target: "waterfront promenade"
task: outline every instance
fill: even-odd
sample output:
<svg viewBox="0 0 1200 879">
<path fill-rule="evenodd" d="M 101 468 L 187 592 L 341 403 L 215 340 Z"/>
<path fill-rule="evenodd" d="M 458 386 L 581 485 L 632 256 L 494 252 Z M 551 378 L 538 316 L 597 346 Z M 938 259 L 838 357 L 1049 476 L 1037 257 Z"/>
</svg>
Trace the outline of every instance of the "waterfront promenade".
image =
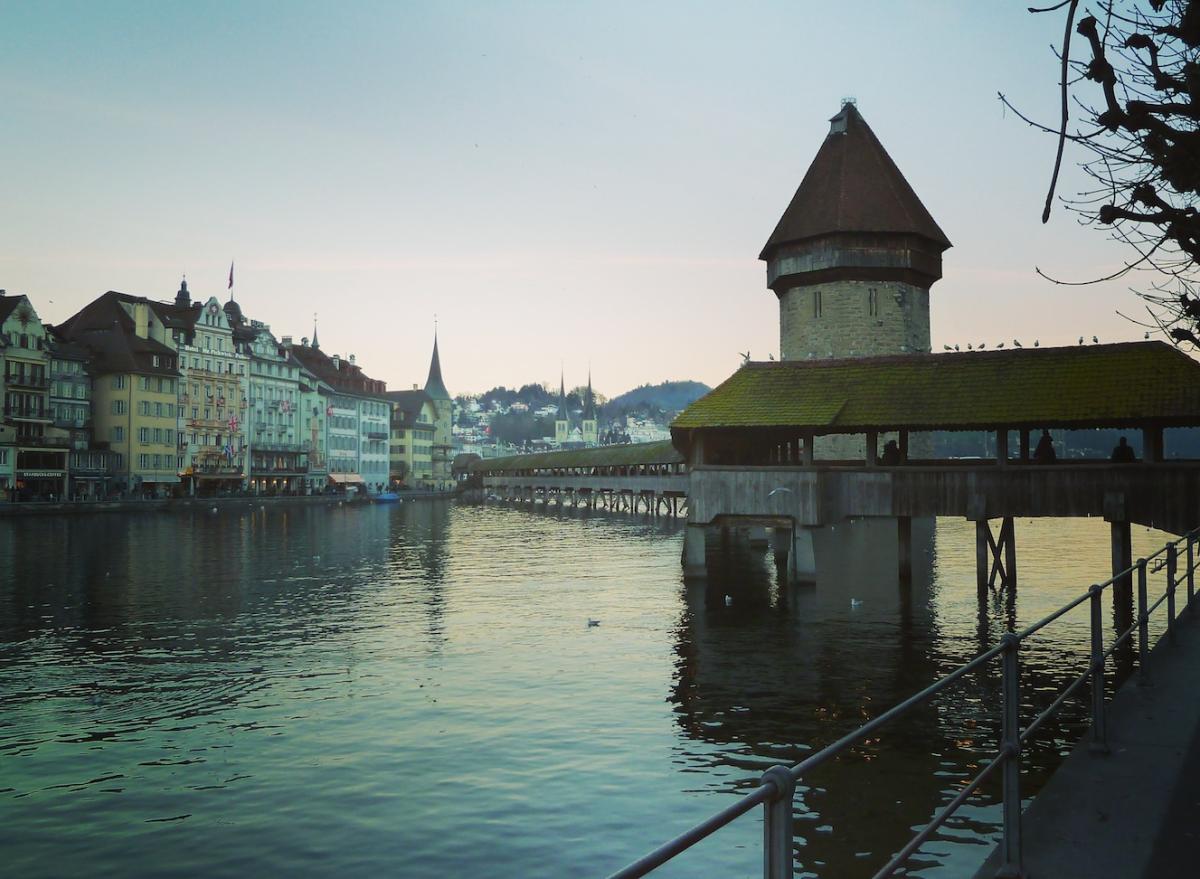
<svg viewBox="0 0 1200 879">
<path fill-rule="evenodd" d="M 1200 673 L 1200 609 L 1195 604 L 1177 620 L 1174 637 L 1164 634 L 1151 653 L 1144 679 L 1136 675 L 1127 680 L 1107 710 L 1108 752 L 1097 752 L 1090 747 L 1091 736 L 1084 737 L 1022 815 L 1024 865 L 1028 876 L 1061 879 L 1179 879 L 1196 876 L 1200 809 Z M 997 875 L 998 852 L 993 852 L 975 878 L 991 879 Z"/>
</svg>

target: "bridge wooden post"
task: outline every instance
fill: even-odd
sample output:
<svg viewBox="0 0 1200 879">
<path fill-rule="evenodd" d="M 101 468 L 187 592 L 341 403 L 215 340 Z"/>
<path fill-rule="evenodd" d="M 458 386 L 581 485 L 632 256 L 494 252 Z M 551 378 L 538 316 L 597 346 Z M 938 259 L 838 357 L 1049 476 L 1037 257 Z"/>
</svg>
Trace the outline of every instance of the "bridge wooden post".
<svg viewBox="0 0 1200 879">
<path fill-rule="evenodd" d="M 912 546 L 911 517 L 897 517 L 898 572 L 901 583 L 911 582 L 912 576 Z"/>
<path fill-rule="evenodd" d="M 1019 461 L 1023 463 L 1028 463 L 1030 459 L 1030 432 L 1028 428 L 1022 428 L 1019 433 Z"/>
<path fill-rule="evenodd" d="M 1124 629 L 1131 623 L 1133 610 L 1133 572 L 1127 572 L 1133 566 L 1131 543 L 1131 528 L 1126 511 L 1125 495 L 1120 492 L 1106 492 L 1103 501 L 1104 518 L 1110 523 L 1111 545 L 1111 571 L 1113 578 L 1125 571 L 1126 573 L 1114 582 L 1113 603 L 1118 629 Z"/>
<path fill-rule="evenodd" d="M 898 442 L 900 453 L 901 462 L 907 464 L 909 455 L 909 431 L 906 429 L 900 429 L 898 435 Z"/>
<path fill-rule="evenodd" d="M 1163 459 L 1163 430 L 1161 426 L 1150 426 L 1143 428 L 1143 461 L 1147 463 L 1161 463 Z"/>
<path fill-rule="evenodd" d="M 1007 428 L 999 428 L 996 433 L 996 461 L 999 466 L 1008 466 L 1008 432 Z"/>
<path fill-rule="evenodd" d="M 968 507 L 968 518 L 976 522 L 976 553 L 977 589 L 981 603 L 985 598 L 987 591 L 999 580 L 1001 586 L 1016 590 L 1016 569 L 1015 527 L 1013 517 L 1004 517 L 1001 521 L 998 538 L 993 537 L 986 511 L 985 500 L 982 495 L 971 497 Z"/>
<path fill-rule="evenodd" d="M 796 525 L 791 530 L 791 550 L 789 554 L 788 570 L 789 580 L 793 582 L 815 582 L 817 578 L 817 565 L 815 557 L 814 534 L 814 529 Z"/>
<path fill-rule="evenodd" d="M 871 430 L 866 432 L 866 451 L 865 455 L 867 468 L 874 468 L 878 466 L 878 431 Z"/>
<path fill-rule="evenodd" d="M 811 467 L 814 463 L 814 444 L 815 436 L 812 431 L 807 431 L 802 436 L 803 441 L 802 462 L 803 466 Z"/>
</svg>

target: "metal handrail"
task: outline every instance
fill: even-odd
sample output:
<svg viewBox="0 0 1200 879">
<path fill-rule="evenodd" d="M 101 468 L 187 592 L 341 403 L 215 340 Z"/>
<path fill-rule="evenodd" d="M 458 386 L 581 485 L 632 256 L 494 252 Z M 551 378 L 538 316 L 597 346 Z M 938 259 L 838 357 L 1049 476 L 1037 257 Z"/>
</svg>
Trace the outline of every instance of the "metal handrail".
<svg viewBox="0 0 1200 879">
<path fill-rule="evenodd" d="M 802 777 L 1000 655 L 1003 660 L 1003 726 L 1000 749 L 988 764 L 951 799 L 941 811 L 875 874 L 874 879 L 888 878 L 939 829 L 997 768 L 1003 768 L 1002 827 L 1000 875 L 1021 875 L 1020 781 L 1020 749 L 1090 678 L 1092 685 L 1091 748 L 1100 751 L 1107 750 L 1104 686 L 1107 659 L 1136 633 L 1138 637 L 1139 675 L 1146 680 L 1149 649 L 1148 619 L 1165 602 L 1167 606 L 1167 636 L 1174 638 L 1175 594 L 1181 579 L 1187 578 L 1186 610 L 1193 605 L 1195 572 L 1200 566 L 1196 550 L 1200 527 L 1169 543 L 1159 550 L 1100 583 L 1019 633 L 1006 633 L 1000 643 L 970 660 L 918 692 L 792 767 L 777 765 L 766 770 L 755 790 L 612 875 L 609 879 L 639 879 L 762 803 L 764 807 L 764 876 L 768 879 L 789 879 L 793 876 L 792 807 L 795 785 Z M 1085 602 L 1090 602 L 1091 651 L 1088 666 L 1021 731 L 1019 719 L 1020 693 L 1019 655 L 1022 642 Z M 1105 649 L 1103 643 L 1102 593 L 1120 582 L 1131 582 L 1136 575 L 1138 612 L 1132 623 Z M 1165 592 L 1150 606 L 1147 597 L 1147 564 L 1162 554 L 1167 575 Z M 1179 544 L 1186 544 L 1186 564 L 1181 578 L 1178 563 Z"/>
</svg>

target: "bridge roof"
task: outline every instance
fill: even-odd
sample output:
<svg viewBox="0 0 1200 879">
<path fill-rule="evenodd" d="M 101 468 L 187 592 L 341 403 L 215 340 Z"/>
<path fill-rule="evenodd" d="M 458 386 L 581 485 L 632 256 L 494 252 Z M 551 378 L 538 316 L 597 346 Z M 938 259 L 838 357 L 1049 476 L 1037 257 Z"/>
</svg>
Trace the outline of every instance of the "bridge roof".
<svg viewBox="0 0 1200 879">
<path fill-rule="evenodd" d="M 495 472 L 540 469 L 651 464 L 682 463 L 685 457 L 668 440 L 655 442 L 604 446 L 584 449 L 555 451 L 482 460 L 471 463 L 471 472 Z"/>
<path fill-rule="evenodd" d="M 1141 423 L 1200 425 L 1200 363 L 1161 341 L 964 353 L 927 354 L 817 361 L 750 363 L 681 413 L 672 424 L 672 430 L 718 428 L 801 428 L 823 433 L 854 433 L 870 429 L 961 430 L 1001 427 L 1020 428 L 1127 426 Z"/>
</svg>

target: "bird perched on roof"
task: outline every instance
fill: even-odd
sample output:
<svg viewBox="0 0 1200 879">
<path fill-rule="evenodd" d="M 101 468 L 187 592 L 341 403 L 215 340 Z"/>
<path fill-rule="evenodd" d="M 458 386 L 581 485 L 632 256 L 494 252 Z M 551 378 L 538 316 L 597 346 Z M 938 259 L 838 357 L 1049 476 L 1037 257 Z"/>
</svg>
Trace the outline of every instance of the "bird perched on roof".
<svg viewBox="0 0 1200 879">
<path fill-rule="evenodd" d="M 769 353 L 768 357 L 770 362 L 775 360 L 773 353 Z"/>
<path fill-rule="evenodd" d="M 994 346 L 998 349 L 1002 349 L 1004 348 L 1006 343 L 1005 342 L 1001 342 Z"/>
<path fill-rule="evenodd" d="M 942 348 L 946 351 L 950 351 L 954 349 L 949 345 L 944 344 Z"/>
<path fill-rule="evenodd" d="M 1018 340 L 1014 339 L 1013 342 L 1013 346 L 1017 348 L 1019 348 L 1023 347 L 1021 343 Z"/>
<path fill-rule="evenodd" d="M 1148 340 L 1150 338 L 1150 334 L 1147 330 L 1144 334 L 1144 340 Z"/>
<path fill-rule="evenodd" d="M 977 347 L 978 350 L 984 350 L 986 346 L 985 343 L 979 343 Z"/>
<path fill-rule="evenodd" d="M 1035 339 L 1034 345 L 1033 346 L 1034 348 L 1038 348 L 1039 346 L 1039 340 Z"/>
<path fill-rule="evenodd" d="M 1084 337 L 1080 336 L 1078 340 L 1078 344 L 1080 345 L 1084 344 Z"/>
<path fill-rule="evenodd" d="M 967 350 L 969 351 L 973 350 L 973 347 L 971 343 L 968 343 L 967 346 Z"/>
<path fill-rule="evenodd" d="M 749 349 L 747 352 L 739 352 L 739 356 L 743 357 L 743 364 L 746 364 L 750 362 L 751 356 Z"/>
<path fill-rule="evenodd" d="M 955 344 L 953 350 L 957 352 L 960 351 L 960 348 L 958 344 Z"/>
<path fill-rule="evenodd" d="M 1093 343 L 1099 343 L 1098 337 L 1094 334 L 1092 338 Z"/>
</svg>

